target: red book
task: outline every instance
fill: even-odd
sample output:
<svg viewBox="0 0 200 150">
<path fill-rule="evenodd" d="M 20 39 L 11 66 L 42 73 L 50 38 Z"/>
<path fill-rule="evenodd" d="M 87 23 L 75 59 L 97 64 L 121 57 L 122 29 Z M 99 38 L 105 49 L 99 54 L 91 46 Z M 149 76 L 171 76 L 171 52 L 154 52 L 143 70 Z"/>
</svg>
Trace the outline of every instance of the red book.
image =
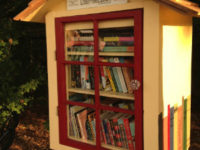
<svg viewBox="0 0 200 150">
<path fill-rule="evenodd" d="M 120 139 L 121 139 L 120 134 L 118 122 L 118 119 L 113 119 L 113 123 L 115 134 L 116 141 L 116 145 L 119 147 L 122 147 L 122 143 Z"/>
<path fill-rule="evenodd" d="M 106 124 L 107 124 L 108 131 L 110 138 L 111 144 L 114 145 L 115 145 L 113 136 L 110 123 L 109 120 L 106 120 Z"/>
<path fill-rule="evenodd" d="M 133 138 L 132 137 L 130 127 L 129 121 L 126 117 L 125 119 L 123 119 L 125 130 L 127 138 L 129 150 L 134 150 Z"/>
<path fill-rule="evenodd" d="M 101 122 L 100 129 L 102 133 L 103 137 L 103 140 L 106 145 L 107 143 L 106 136 L 105 132 L 102 121 Z"/>
</svg>

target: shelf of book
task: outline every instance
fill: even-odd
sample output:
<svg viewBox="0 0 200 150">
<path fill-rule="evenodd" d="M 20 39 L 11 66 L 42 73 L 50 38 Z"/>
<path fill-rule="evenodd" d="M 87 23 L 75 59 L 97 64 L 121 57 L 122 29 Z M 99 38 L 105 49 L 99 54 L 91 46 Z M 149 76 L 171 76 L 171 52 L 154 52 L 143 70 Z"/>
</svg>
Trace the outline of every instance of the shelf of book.
<svg viewBox="0 0 200 150">
<path fill-rule="evenodd" d="M 100 91 L 100 96 L 108 97 L 113 98 L 115 98 L 127 100 L 132 100 L 132 101 L 134 100 L 134 96 L 133 94 L 125 93 L 121 93 L 109 91 Z M 68 91 L 69 92 L 77 93 L 82 94 L 95 95 L 95 91 L 94 90 L 90 90 L 78 88 L 69 88 Z"/>
<path fill-rule="evenodd" d="M 132 52 L 99 52 L 99 56 L 118 56 L 122 57 L 127 56 L 133 57 L 134 55 L 134 53 Z M 80 52 L 74 51 L 70 51 L 66 53 L 69 55 L 73 55 L 88 56 L 94 56 L 94 53 L 92 52 Z"/>
<path fill-rule="evenodd" d="M 63 127 L 59 134 L 64 135 L 63 139 L 67 138 L 71 142 L 79 143 L 81 145 L 71 145 L 78 148 L 88 146 L 88 150 L 96 147 L 97 149 L 126 150 L 130 149 L 135 150 L 135 146 L 140 144 L 141 142 L 137 143 L 139 135 L 138 132 L 138 124 L 138 110 L 141 100 L 141 94 L 138 98 L 138 92 L 133 90 L 130 83 L 134 80 L 138 80 L 138 77 L 143 76 L 138 68 L 142 68 L 141 62 L 138 57 L 142 50 L 138 45 L 140 38 L 138 39 L 140 33 L 142 37 L 142 32 L 138 32 L 137 26 L 135 26 L 135 14 L 133 12 L 131 17 L 125 13 L 128 16 L 123 19 L 121 18 L 113 18 L 108 15 L 110 18 L 96 21 L 88 19 L 82 22 L 77 22 L 79 18 L 74 22 L 65 22 L 63 41 L 62 46 L 59 47 L 63 57 L 57 57 L 63 60 L 57 62 L 66 62 L 59 65 L 64 65 L 64 67 L 59 70 L 62 74 L 63 81 L 60 81 L 59 91 L 60 97 L 59 101 L 61 105 L 66 104 L 67 110 L 61 117 Z M 140 132 L 142 136 L 142 129 L 140 131 Z M 136 20 L 136 23 L 140 20 Z"/>
</svg>

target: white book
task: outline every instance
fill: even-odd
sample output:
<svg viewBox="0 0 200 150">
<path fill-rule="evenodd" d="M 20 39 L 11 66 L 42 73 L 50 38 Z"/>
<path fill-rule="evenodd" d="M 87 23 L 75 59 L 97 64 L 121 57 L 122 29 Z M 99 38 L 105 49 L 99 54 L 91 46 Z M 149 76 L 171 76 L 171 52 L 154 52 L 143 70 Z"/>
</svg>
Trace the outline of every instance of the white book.
<svg viewBox="0 0 200 150">
<path fill-rule="evenodd" d="M 81 79 L 81 87 L 82 89 L 86 89 L 86 84 L 85 73 L 85 69 L 84 65 L 80 65 L 80 69 Z M 80 56 L 80 61 L 84 61 L 84 56 Z"/>
</svg>

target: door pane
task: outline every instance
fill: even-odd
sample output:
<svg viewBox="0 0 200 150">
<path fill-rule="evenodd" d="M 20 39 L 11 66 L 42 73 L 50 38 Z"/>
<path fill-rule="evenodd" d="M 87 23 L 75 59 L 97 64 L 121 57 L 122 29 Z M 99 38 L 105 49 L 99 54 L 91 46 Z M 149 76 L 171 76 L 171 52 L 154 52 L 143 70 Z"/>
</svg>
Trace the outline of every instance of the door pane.
<svg viewBox="0 0 200 150">
<path fill-rule="evenodd" d="M 133 19 L 122 19 L 118 20 L 114 20 L 104 21 L 99 22 L 99 51 L 100 61 L 104 62 L 121 63 L 127 63 L 132 62 L 133 64 L 134 48 L 134 23 Z M 118 59 L 113 59 L 114 55 L 116 57 L 117 55 Z M 120 59 L 123 58 L 123 61 Z"/>
<path fill-rule="evenodd" d="M 94 51 L 94 44 L 93 27 L 93 23 L 91 22 L 79 22 L 77 23 L 69 23 L 65 25 L 65 56 L 67 61 L 81 61 L 80 59 L 84 58 L 82 61 L 86 61 L 91 62 L 93 61 Z M 87 56 L 88 57 L 83 57 L 83 56 Z"/>
<path fill-rule="evenodd" d="M 101 140 L 102 146 L 111 149 L 116 149 L 120 147 L 120 148 L 125 149 L 134 149 L 134 144 L 135 128 L 135 124 L 134 117 L 128 114 L 119 113 L 115 113 L 110 111 L 102 111 L 100 116 L 101 120 L 100 124 L 101 130 Z"/>
<path fill-rule="evenodd" d="M 80 106 L 76 106 L 70 105 L 68 106 L 67 107 L 68 128 L 68 137 L 74 140 L 82 142 L 91 144 L 95 144 L 96 142 L 96 121 L 95 110 L 93 109 Z"/>
</svg>

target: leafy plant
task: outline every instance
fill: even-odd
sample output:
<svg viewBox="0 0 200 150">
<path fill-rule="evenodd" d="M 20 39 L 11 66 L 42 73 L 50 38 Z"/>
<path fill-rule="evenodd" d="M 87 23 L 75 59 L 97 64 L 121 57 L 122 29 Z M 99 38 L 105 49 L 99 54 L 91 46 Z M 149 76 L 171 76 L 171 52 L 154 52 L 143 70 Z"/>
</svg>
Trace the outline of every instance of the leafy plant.
<svg viewBox="0 0 200 150">
<path fill-rule="evenodd" d="M 8 39 L 8 41 L 6 41 L 0 40 L 0 92 L 0 128 L 6 121 L 10 116 L 11 118 L 13 114 L 19 114 L 24 111 L 24 108 L 28 105 L 29 101 L 33 100 L 33 93 L 38 87 L 39 83 L 39 79 L 26 78 L 19 72 L 19 68 L 20 60 L 16 60 L 14 56 L 15 51 L 14 47 L 17 46 L 18 42 L 17 41 L 12 39 Z"/>
</svg>

